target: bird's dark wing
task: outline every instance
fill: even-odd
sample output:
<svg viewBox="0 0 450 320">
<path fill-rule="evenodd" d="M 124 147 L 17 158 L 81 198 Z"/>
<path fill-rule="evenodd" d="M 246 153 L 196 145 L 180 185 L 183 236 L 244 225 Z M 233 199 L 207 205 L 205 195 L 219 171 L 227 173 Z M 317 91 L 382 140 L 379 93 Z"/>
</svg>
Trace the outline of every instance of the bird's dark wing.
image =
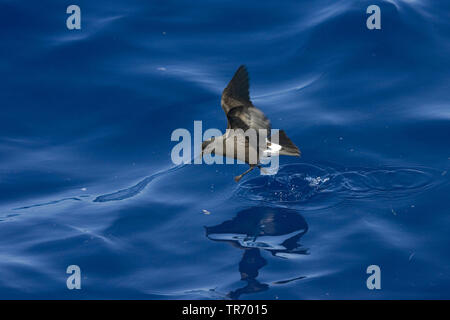
<svg viewBox="0 0 450 320">
<path fill-rule="evenodd" d="M 238 106 L 229 111 L 227 115 L 228 123 L 228 129 L 242 129 L 244 132 L 250 128 L 254 129 L 257 131 L 260 129 L 264 129 L 268 130 L 267 135 L 270 135 L 270 131 L 271 127 L 269 119 L 258 109 L 256 107 Z"/>
<path fill-rule="evenodd" d="M 240 66 L 231 80 L 223 92 L 221 102 L 222 107 L 226 114 L 228 121 L 228 129 L 242 129 L 245 131 L 250 128 L 257 130 L 260 129 L 266 129 L 270 131 L 271 127 L 269 119 L 264 114 L 264 113 L 255 107 L 250 100 L 249 93 L 249 80 L 248 73 L 245 66 Z"/>
</svg>

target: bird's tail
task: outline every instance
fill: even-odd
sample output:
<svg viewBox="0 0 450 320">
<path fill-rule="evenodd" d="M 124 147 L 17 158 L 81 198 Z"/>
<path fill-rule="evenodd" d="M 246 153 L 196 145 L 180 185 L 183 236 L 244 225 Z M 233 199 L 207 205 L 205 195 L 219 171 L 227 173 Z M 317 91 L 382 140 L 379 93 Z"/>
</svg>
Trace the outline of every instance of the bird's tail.
<svg viewBox="0 0 450 320">
<path fill-rule="evenodd" d="M 301 153 L 297 146 L 288 138 L 286 134 L 283 130 L 279 130 L 277 136 L 278 134 L 278 143 L 281 147 L 279 154 L 282 155 L 295 156 L 299 156 L 302 154 Z M 274 139 L 272 135 L 271 140 Z"/>
</svg>

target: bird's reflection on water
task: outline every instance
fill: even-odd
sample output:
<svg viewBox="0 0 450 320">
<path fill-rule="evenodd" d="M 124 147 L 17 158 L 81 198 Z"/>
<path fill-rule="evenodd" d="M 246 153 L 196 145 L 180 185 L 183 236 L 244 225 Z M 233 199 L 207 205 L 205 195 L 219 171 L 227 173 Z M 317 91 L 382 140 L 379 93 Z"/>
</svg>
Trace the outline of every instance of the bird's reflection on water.
<svg viewBox="0 0 450 320">
<path fill-rule="evenodd" d="M 307 249 L 303 248 L 299 243 L 299 239 L 307 232 L 308 226 L 304 218 L 295 210 L 285 208 L 271 207 L 253 207 L 241 211 L 233 218 L 215 226 L 206 227 L 206 235 L 210 240 L 217 241 L 227 242 L 239 249 L 243 250 L 243 255 L 239 265 L 239 271 L 241 275 L 241 280 L 246 282 L 245 286 L 229 292 L 227 296 L 232 299 L 238 299 L 243 294 L 258 293 L 269 289 L 269 284 L 262 283 L 257 280 L 259 270 L 265 266 L 268 262 L 261 254 L 261 250 L 265 250 L 273 255 L 278 257 L 287 258 L 292 255 L 303 254 L 307 254 Z M 278 281 L 273 284 L 281 284 L 300 279 L 304 277 L 298 277 L 294 279 Z"/>
</svg>

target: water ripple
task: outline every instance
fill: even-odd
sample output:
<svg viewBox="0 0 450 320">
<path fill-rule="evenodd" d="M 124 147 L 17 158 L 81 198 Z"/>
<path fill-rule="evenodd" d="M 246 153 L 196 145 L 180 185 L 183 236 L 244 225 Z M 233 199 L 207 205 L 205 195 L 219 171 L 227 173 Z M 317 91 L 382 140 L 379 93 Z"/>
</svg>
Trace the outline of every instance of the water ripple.
<svg viewBox="0 0 450 320">
<path fill-rule="evenodd" d="M 292 203 L 300 205 L 305 205 L 305 209 L 318 209 L 332 206 L 346 199 L 377 199 L 381 197 L 397 198 L 410 196 L 414 193 L 422 192 L 431 188 L 441 181 L 442 177 L 437 170 L 426 168 L 387 167 L 381 168 L 366 168 L 338 169 L 328 166 L 321 166 L 302 163 L 304 164 L 285 165 L 281 167 L 277 175 L 271 176 L 260 176 L 248 180 L 239 185 L 235 191 L 235 195 L 249 200 L 276 203 Z"/>
</svg>

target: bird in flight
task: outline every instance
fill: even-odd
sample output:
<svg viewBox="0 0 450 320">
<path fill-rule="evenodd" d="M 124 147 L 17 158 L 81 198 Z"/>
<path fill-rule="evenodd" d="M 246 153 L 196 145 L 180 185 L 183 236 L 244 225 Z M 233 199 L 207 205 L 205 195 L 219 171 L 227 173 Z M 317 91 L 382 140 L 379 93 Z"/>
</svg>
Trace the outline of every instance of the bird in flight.
<svg viewBox="0 0 450 320">
<path fill-rule="evenodd" d="M 271 130 L 270 120 L 265 116 L 263 112 L 254 106 L 249 97 L 249 77 L 245 66 L 241 65 L 238 69 L 229 83 L 222 93 L 221 105 L 226 115 L 228 123 L 226 132 L 223 136 L 213 137 L 202 142 L 202 155 L 209 154 L 221 155 L 230 158 L 240 160 L 250 165 L 250 168 L 240 175 L 234 178 L 237 183 L 242 177 L 257 167 L 261 169 L 260 162 L 261 158 L 273 155 L 277 155 L 300 156 L 300 151 L 296 145 L 289 139 L 284 131 L 280 130 L 275 134 L 269 137 Z M 256 139 L 252 139 L 248 132 L 253 130 L 256 134 Z M 266 134 L 261 138 L 261 132 Z"/>
</svg>

